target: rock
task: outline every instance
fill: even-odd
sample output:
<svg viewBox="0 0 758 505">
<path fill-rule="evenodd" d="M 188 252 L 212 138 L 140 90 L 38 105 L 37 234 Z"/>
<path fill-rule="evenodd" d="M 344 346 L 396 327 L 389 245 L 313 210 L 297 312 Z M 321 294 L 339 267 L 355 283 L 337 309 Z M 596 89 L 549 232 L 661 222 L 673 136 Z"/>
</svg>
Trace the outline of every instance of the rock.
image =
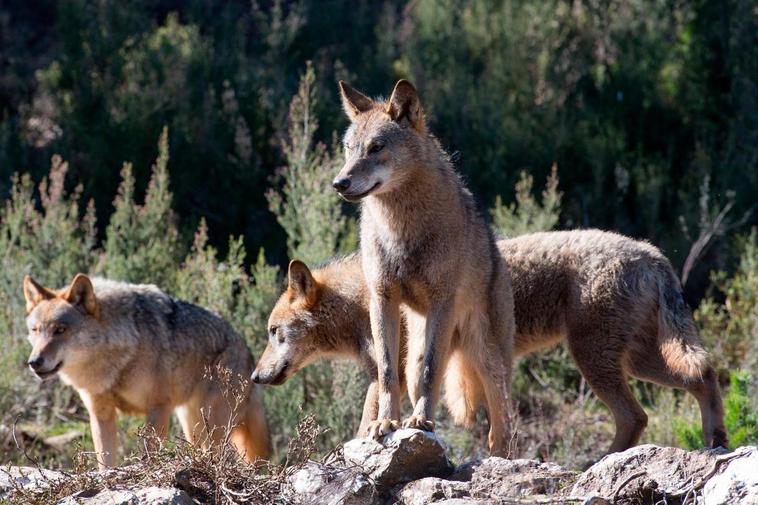
<svg viewBox="0 0 758 505">
<path fill-rule="evenodd" d="M 470 498 L 454 498 L 450 499 L 446 499 L 435 503 L 435 505 L 493 505 L 493 502 L 486 500 Z"/>
<path fill-rule="evenodd" d="M 398 484 L 426 477 L 439 477 L 448 475 L 455 469 L 446 455 L 446 445 L 435 434 L 415 429 L 401 429 L 389 434 L 383 438 L 382 443 L 366 438 L 351 440 L 344 445 L 344 456 L 347 461 L 362 468 L 365 473 L 372 479 L 380 490 L 393 487 Z"/>
<path fill-rule="evenodd" d="M 738 448 L 733 454 L 721 457 L 735 456 L 723 462 L 716 474 L 707 481 L 702 492 L 704 505 L 721 505 L 737 503 L 741 505 L 758 505 L 758 448 L 754 446 Z"/>
<path fill-rule="evenodd" d="M 9 496 L 10 492 L 18 488 L 28 489 L 44 487 L 48 486 L 50 482 L 64 478 L 63 474 L 57 471 L 43 470 L 31 467 L 5 466 L 0 466 L 0 500 Z"/>
<path fill-rule="evenodd" d="M 470 482 L 470 493 L 472 497 L 483 498 L 508 497 L 515 497 L 540 494 L 556 494 L 576 477 L 576 472 L 569 471 L 554 463 L 541 463 L 536 461 L 523 459 L 515 460 L 509 460 L 498 457 L 490 457 L 483 460 L 469 463 L 460 466 L 451 477 L 451 479 Z"/>
<path fill-rule="evenodd" d="M 383 503 L 376 488 L 366 474 L 353 467 L 347 467 L 327 466 L 323 464 L 312 462 L 308 462 L 288 478 L 291 488 L 287 494 L 293 501 L 304 504 L 349 505 L 371 505 Z"/>
<path fill-rule="evenodd" d="M 571 494 L 575 497 L 598 495 L 619 503 L 644 501 L 652 503 L 664 497 L 683 496 L 691 489 L 694 483 L 701 482 L 708 472 L 712 470 L 718 456 L 728 452 L 724 449 L 705 450 L 689 452 L 678 448 L 662 447 L 648 444 L 631 448 L 623 452 L 607 455 L 581 475 L 573 487 Z"/>
<path fill-rule="evenodd" d="M 505 498 L 520 498 L 549 494 L 558 497 L 564 488 L 576 478 L 576 473 L 568 471 L 553 463 L 544 463 L 528 460 L 509 460 L 497 457 L 491 457 L 480 461 L 467 463 L 459 467 L 447 480 L 436 478 L 427 478 L 408 483 L 401 488 L 396 494 L 401 503 L 409 505 L 452 503 L 452 500 L 464 500 L 459 503 L 492 503 Z"/>
<path fill-rule="evenodd" d="M 454 470 L 447 457 L 445 445 L 433 434 L 416 430 L 400 430 L 379 442 L 363 439 L 351 441 L 344 445 L 343 458 L 337 452 L 324 463 L 310 462 L 290 470 L 280 501 L 297 504 L 358 505 L 382 505 L 392 503 L 402 505 L 473 505 L 519 503 L 559 503 L 575 505 L 646 504 L 659 503 L 711 505 L 741 504 L 758 505 L 758 447 L 742 447 L 731 453 L 723 449 L 688 452 L 680 449 L 645 445 L 607 456 L 581 475 L 554 464 L 527 460 L 509 460 L 493 457 L 464 464 Z M 58 501 L 58 505 L 123 505 L 192 504 L 191 489 L 182 490 L 172 487 L 142 487 L 136 484 L 126 485 L 127 479 L 106 489 L 102 479 L 117 471 L 120 477 L 132 471 L 139 477 L 141 469 L 136 466 L 86 474 L 77 485 L 89 488 Z M 0 503 L 11 499 L 34 502 L 44 501 L 53 489 L 44 489 L 68 474 L 26 467 L 0 466 Z M 180 488 L 191 482 L 188 476 L 179 471 L 175 477 Z M 572 483 L 571 494 L 565 492 Z"/>
<path fill-rule="evenodd" d="M 170 487 L 151 487 L 153 486 L 132 490 L 103 490 L 93 496 L 87 496 L 88 493 L 78 493 L 68 497 L 58 502 L 58 505 L 193 505 L 194 501 L 183 491 Z"/>
<path fill-rule="evenodd" d="M 470 497 L 469 488 L 469 483 L 465 482 L 446 480 L 434 477 L 429 477 L 406 483 L 396 494 L 399 502 L 405 505 L 424 505 L 430 503 L 438 503 L 451 500 L 451 499 L 466 498 Z"/>
</svg>

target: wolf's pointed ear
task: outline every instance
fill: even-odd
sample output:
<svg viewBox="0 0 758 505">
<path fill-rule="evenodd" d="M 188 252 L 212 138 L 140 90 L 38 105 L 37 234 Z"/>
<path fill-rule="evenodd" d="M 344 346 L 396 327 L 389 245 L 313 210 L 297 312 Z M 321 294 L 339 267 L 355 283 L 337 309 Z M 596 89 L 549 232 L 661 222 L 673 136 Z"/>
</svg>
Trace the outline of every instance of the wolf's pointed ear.
<svg viewBox="0 0 758 505">
<path fill-rule="evenodd" d="M 298 260 L 292 260 L 289 265 L 288 272 L 288 281 L 289 287 L 298 298 L 303 298 L 309 301 L 312 301 L 317 291 L 317 284 L 306 264 Z"/>
<path fill-rule="evenodd" d="M 49 300 L 55 298 L 55 293 L 39 284 L 30 275 L 25 275 L 23 282 L 23 289 L 26 302 L 26 310 L 27 314 L 31 312 L 37 304 L 44 300 Z"/>
<path fill-rule="evenodd" d="M 424 115 L 416 89 L 408 80 L 399 80 L 395 86 L 391 96 L 388 102 L 386 111 L 393 120 L 398 123 L 408 122 L 412 128 L 421 133 L 425 133 L 425 120 Z"/>
<path fill-rule="evenodd" d="M 373 100 L 372 100 L 353 88 L 340 79 L 339 84 L 343 107 L 346 114 L 351 121 L 354 121 L 359 114 L 373 108 L 374 104 Z"/>
<path fill-rule="evenodd" d="M 69 287 L 62 293 L 62 298 L 73 305 L 82 307 L 87 313 L 95 317 L 99 317 L 99 307 L 91 281 L 85 274 L 79 273 L 75 277 Z"/>
</svg>

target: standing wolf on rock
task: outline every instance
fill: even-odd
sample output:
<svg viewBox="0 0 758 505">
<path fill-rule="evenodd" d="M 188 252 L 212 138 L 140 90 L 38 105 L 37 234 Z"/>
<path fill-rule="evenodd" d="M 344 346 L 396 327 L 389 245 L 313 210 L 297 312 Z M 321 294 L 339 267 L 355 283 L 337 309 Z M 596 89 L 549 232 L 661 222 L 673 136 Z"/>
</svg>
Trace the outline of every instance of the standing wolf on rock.
<svg viewBox="0 0 758 505">
<path fill-rule="evenodd" d="M 57 291 L 43 287 L 27 275 L 24 281 L 29 339 L 33 348 L 27 365 L 43 380 L 59 374 L 62 380 L 76 389 L 89 412 L 93 439 L 100 469 L 115 465 L 118 440 L 115 411 L 131 414 L 147 415 L 147 426 L 163 439 L 167 435 L 172 411 L 177 414 L 187 441 L 207 446 L 223 442 L 227 425 L 232 428 L 231 439 L 242 457 L 249 461 L 269 455 L 269 437 L 259 390 L 247 380 L 254 367 L 254 361 L 245 343 L 222 318 L 198 306 L 172 298 L 154 285 L 132 285 L 78 274 L 67 288 Z"/>
<path fill-rule="evenodd" d="M 346 163 L 332 185 L 346 201 L 361 203 L 360 244 L 363 269 L 370 295 L 370 316 L 378 369 L 378 419 L 369 425 L 368 435 L 377 438 L 397 428 L 400 414 L 399 350 L 401 307 L 408 327 L 407 388 L 414 408 L 412 416 L 403 421 L 403 427 L 433 430 L 433 415 L 446 365 L 452 353 L 463 353 L 478 371 L 491 379 L 481 381 L 487 404 L 494 407 L 490 412 L 489 450 L 495 455 L 507 455 L 510 438 L 509 397 L 514 326 L 509 271 L 498 254 L 492 233 L 437 140 L 427 132 L 424 116 L 416 90 L 408 81 L 400 80 L 386 103 L 372 100 L 340 81 L 343 107 L 351 122 L 344 138 Z"/>
</svg>

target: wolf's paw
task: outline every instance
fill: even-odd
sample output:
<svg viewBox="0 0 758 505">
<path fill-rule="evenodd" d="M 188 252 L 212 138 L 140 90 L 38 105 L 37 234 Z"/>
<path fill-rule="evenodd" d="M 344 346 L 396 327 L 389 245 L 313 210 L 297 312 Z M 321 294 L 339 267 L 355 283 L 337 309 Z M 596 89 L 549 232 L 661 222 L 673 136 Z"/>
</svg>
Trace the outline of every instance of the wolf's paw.
<svg viewBox="0 0 758 505">
<path fill-rule="evenodd" d="M 425 431 L 434 431 L 435 426 L 433 421 L 428 419 L 425 416 L 413 415 L 403 421 L 402 426 L 404 428 L 418 429 Z"/>
<path fill-rule="evenodd" d="M 370 422 L 366 429 L 367 437 L 377 440 L 390 433 L 399 429 L 399 422 L 391 419 L 381 419 Z"/>
</svg>

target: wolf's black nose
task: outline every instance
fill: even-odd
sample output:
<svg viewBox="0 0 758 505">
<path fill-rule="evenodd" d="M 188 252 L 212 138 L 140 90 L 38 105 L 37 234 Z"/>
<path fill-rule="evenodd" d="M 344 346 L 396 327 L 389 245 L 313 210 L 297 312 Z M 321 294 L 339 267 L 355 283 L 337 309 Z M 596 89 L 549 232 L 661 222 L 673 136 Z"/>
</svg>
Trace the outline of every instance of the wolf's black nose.
<svg viewBox="0 0 758 505">
<path fill-rule="evenodd" d="M 44 358 L 41 356 L 31 357 L 27 364 L 33 369 L 36 370 L 42 367 L 44 363 Z"/>
<path fill-rule="evenodd" d="M 350 179 L 346 178 L 342 178 L 340 179 L 335 179 L 333 182 L 333 186 L 337 191 L 342 192 L 346 190 L 350 187 L 351 182 Z"/>
<path fill-rule="evenodd" d="M 252 374 L 251 379 L 254 383 L 259 383 L 260 378 L 259 373 L 256 369 Z"/>
</svg>

